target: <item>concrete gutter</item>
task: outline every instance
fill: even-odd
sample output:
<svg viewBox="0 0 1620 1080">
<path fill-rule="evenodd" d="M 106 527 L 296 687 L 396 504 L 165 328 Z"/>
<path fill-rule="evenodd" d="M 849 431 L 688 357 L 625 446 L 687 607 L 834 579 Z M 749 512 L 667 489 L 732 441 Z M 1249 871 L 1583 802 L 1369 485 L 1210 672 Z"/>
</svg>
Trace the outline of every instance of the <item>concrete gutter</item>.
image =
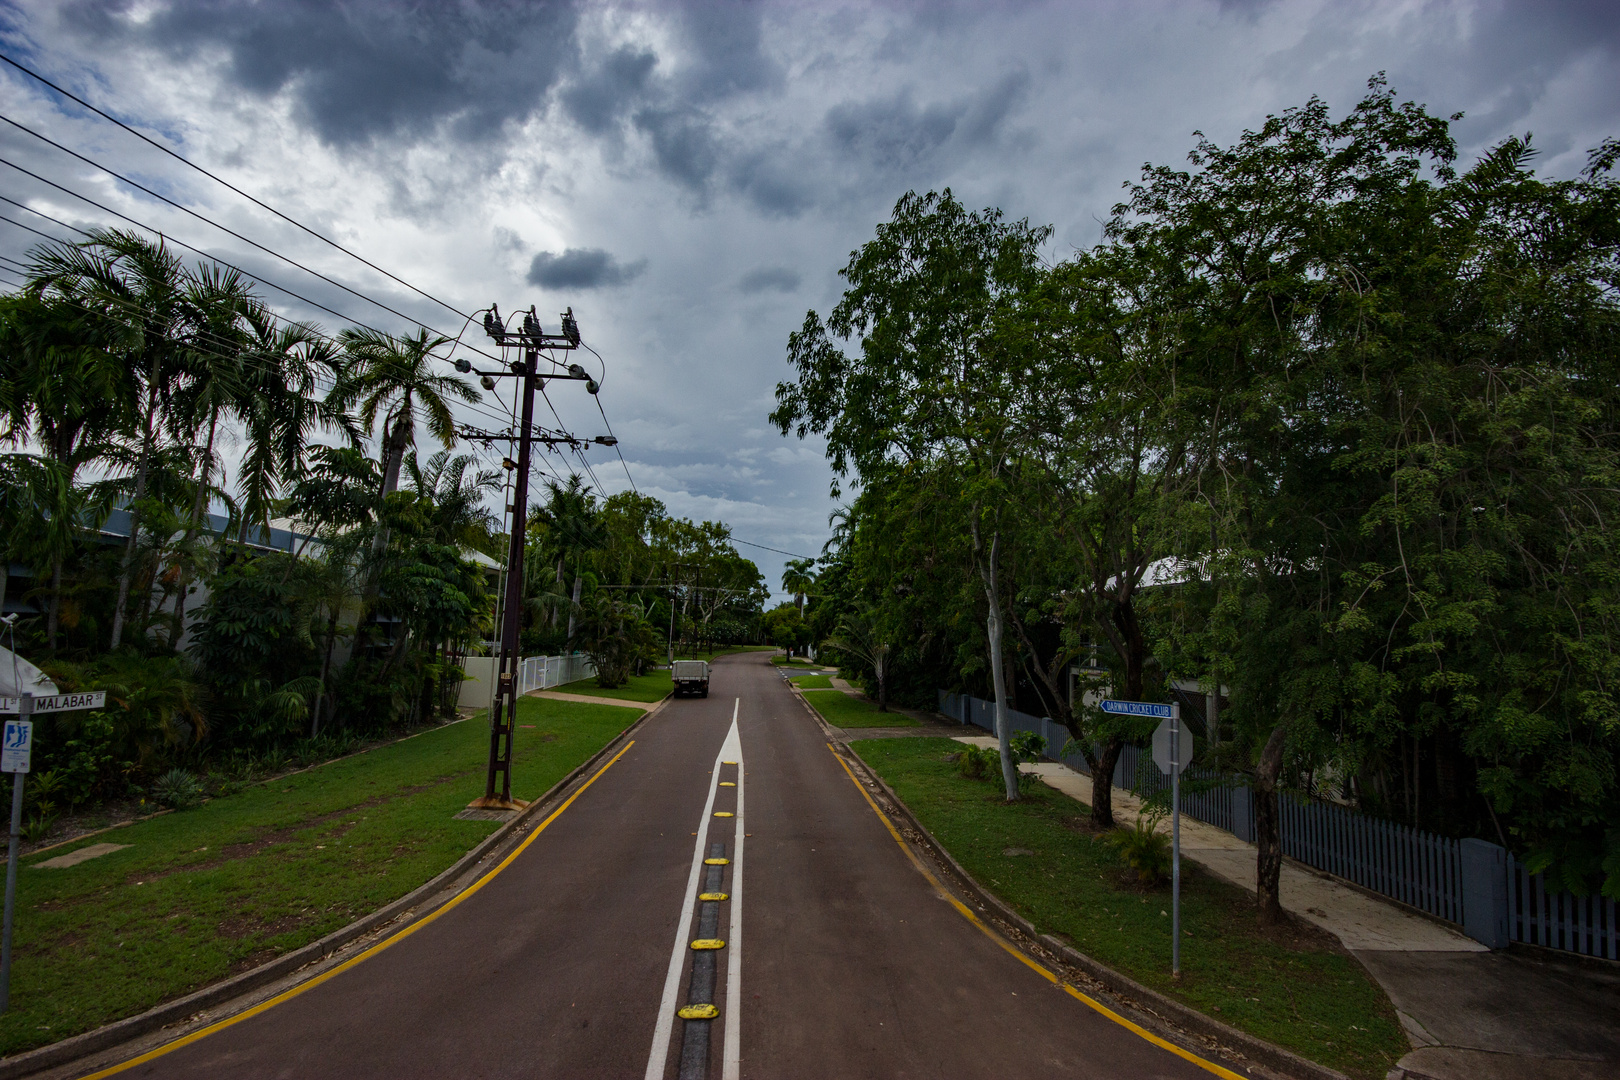
<svg viewBox="0 0 1620 1080">
<path fill-rule="evenodd" d="M 214 1023 L 252 1005 L 250 1001 L 236 1001 L 273 982 L 302 973 L 279 989 L 286 989 L 319 973 L 315 967 L 367 935 L 383 936 L 379 931 L 394 930 L 434 910 L 479 879 L 500 861 L 532 820 L 561 800 L 562 796 L 596 766 L 616 752 L 668 702 L 668 696 L 646 710 L 639 719 L 440 874 L 394 902 L 318 940 L 250 970 L 140 1013 L 63 1040 L 0 1060 L 0 1080 L 14 1080 L 97 1054 L 167 1027 L 177 1028 L 172 1035 L 179 1038 L 192 1023 Z"/>
</svg>

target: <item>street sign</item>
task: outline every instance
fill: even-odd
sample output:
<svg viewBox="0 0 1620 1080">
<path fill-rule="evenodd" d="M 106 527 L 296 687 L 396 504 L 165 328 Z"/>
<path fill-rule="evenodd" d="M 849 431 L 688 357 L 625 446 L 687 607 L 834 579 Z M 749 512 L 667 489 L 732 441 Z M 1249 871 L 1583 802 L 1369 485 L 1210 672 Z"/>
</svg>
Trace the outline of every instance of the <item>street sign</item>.
<svg viewBox="0 0 1620 1080">
<path fill-rule="evenodd" d="M 30 773 L 33 721 L 19 719 L 5 721 L 3 728 L 3 735 L 0 735 L 0 772 L 15 773 Z"/>
<path fill-rule="evenodd" d="M 1155 717 L 1168 719 L 1171 715 L 1172 705 L 1163 704 L 1105 699 L 1099 702 L 1099 706 L 1103 712 L 1111 714 Z"/>
<path fill-rule="evenodd" d="M 93 691 L 93 692 L 62 694 L 46 696 L 36 696 L 33 700 L 33 713 L 42 713 L 104 708 L 106 700 L 106 691 Z M 0 714 L 20 714 L 20 700 L 16 697 L 0 697 Z"/>
<path fill-rule="evenodd" d="M 1178 749 L 1179 753 L 1174 755 L 1175 770 L 1178 774 L 1186 769 L 1194 752 L 1194 742 L 1191 732 L 1170 719 L 1164 719 L 1153 733 L 1152 750 L 1153 760 L 1161 772 L 1168 774 L 1172 771 L 1172 748 Z M 1172 734 L 1173 724 L 1177 737 L 1173 743 Z"/>
</svg>

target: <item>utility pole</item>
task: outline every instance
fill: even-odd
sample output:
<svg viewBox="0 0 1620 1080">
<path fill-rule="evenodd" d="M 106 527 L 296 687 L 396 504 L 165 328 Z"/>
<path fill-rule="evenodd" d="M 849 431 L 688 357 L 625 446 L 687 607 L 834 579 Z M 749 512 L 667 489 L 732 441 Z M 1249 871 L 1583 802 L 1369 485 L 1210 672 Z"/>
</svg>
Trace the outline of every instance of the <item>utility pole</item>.
<svg viewBox="0 0 1620 1080">
<path fill-rule="evenodd" d="M 587 391 L 594 395 L 599 387 L 578 364 L 561 365 L 548 359 L 559 371 L 539 371 L 542 350 L 574 350 L 580 345 L 580 335 L 571 308 L 561 316 L 562 333 L 544 334 L 532 306 L 523 316 L 521 332 L 509 332 L 493 303 L 484 318 L 484 330 L 502 350 L 515 349 L 522 358 L 507 362 L 507 370 L 478 371 L 485 389 L 494 389 L 496 378 L 518 377 L 522 424 L 516 433 L 478 433 L 489 438 L 513 438 L 519 444 L 512 502 L 506 508 L 510 523 L 499 659 L 496 670 L 495 691 L 489 712 L 491 738 L 485 794 L 470 805 L 477 809 L 515 810 L 527 804 L 511 798 L 511 766 L 513 735 L 516 725 L 523 572 L 531 446 L 535 439 L 533 413 L 535 389 L 547 380 L 585 381 Z M 454 367 L 465 373 L 475 371 L 468 360 L 457 360 Z M 578 442 L 570 436 L 541 436 L 547 442 Z"/>
</svg>

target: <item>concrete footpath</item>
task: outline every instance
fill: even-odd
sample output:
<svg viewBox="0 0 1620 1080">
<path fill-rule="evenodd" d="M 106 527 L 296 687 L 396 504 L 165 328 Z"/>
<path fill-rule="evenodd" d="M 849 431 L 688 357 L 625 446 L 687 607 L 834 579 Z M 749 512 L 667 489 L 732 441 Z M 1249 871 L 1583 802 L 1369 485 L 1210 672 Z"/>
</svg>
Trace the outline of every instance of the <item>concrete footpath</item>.
<svg viewBox="0 0 1620 1080">
<path fill-rule="evenodd" d="M 1413 1048 L 1390 1073 L 1391 1080 L 1504 1080 L 1524 1078 L 1555 1080 L 1611 1080 L 1620 1075 L 1620 965 L 1538 950 L 1491 951 L 1447 925 L 1286 859 L 1280 877 L 1280 899 L 1287 912 L 1335 934 L 1388 993 Z M 1232 834 L 1184 815 L 1181 820 L 1182 857 L 1224 880 L 1255 892 L 1256 848 Z M 1019 766 L 1058 790 L 1090 806 L 1092 779 L 1059 763 L 1043 762 Z M 1124 825 L 1136 822 L 1141 801 L 1117 787 L 1112 794 L 1116 819 Z M 995 747 L 992 736 L 956 736 L 958 742 Z"/>
</svg>

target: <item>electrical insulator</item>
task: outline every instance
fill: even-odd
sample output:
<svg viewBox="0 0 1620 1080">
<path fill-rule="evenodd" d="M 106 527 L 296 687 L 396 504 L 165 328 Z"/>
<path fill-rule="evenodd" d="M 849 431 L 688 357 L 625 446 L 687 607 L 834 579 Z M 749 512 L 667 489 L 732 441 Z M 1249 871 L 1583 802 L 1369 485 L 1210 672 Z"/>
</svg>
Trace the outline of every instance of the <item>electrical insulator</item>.
<svg viewBox="0 0 1620 1080">
<path fill-rule="evenodd" d="M 493 377 L 487 375 L 483 375 L 480 380 L 482 387 L 487 391 L 493 391 L 496 387 L 496 383 Z"/>
<path fill-rule="evenodd" d="M 599 384 L 593 379 L 586 381 L 586 389 L 589 394 L 596 395 L 599 390 Z"/>
</svg>

